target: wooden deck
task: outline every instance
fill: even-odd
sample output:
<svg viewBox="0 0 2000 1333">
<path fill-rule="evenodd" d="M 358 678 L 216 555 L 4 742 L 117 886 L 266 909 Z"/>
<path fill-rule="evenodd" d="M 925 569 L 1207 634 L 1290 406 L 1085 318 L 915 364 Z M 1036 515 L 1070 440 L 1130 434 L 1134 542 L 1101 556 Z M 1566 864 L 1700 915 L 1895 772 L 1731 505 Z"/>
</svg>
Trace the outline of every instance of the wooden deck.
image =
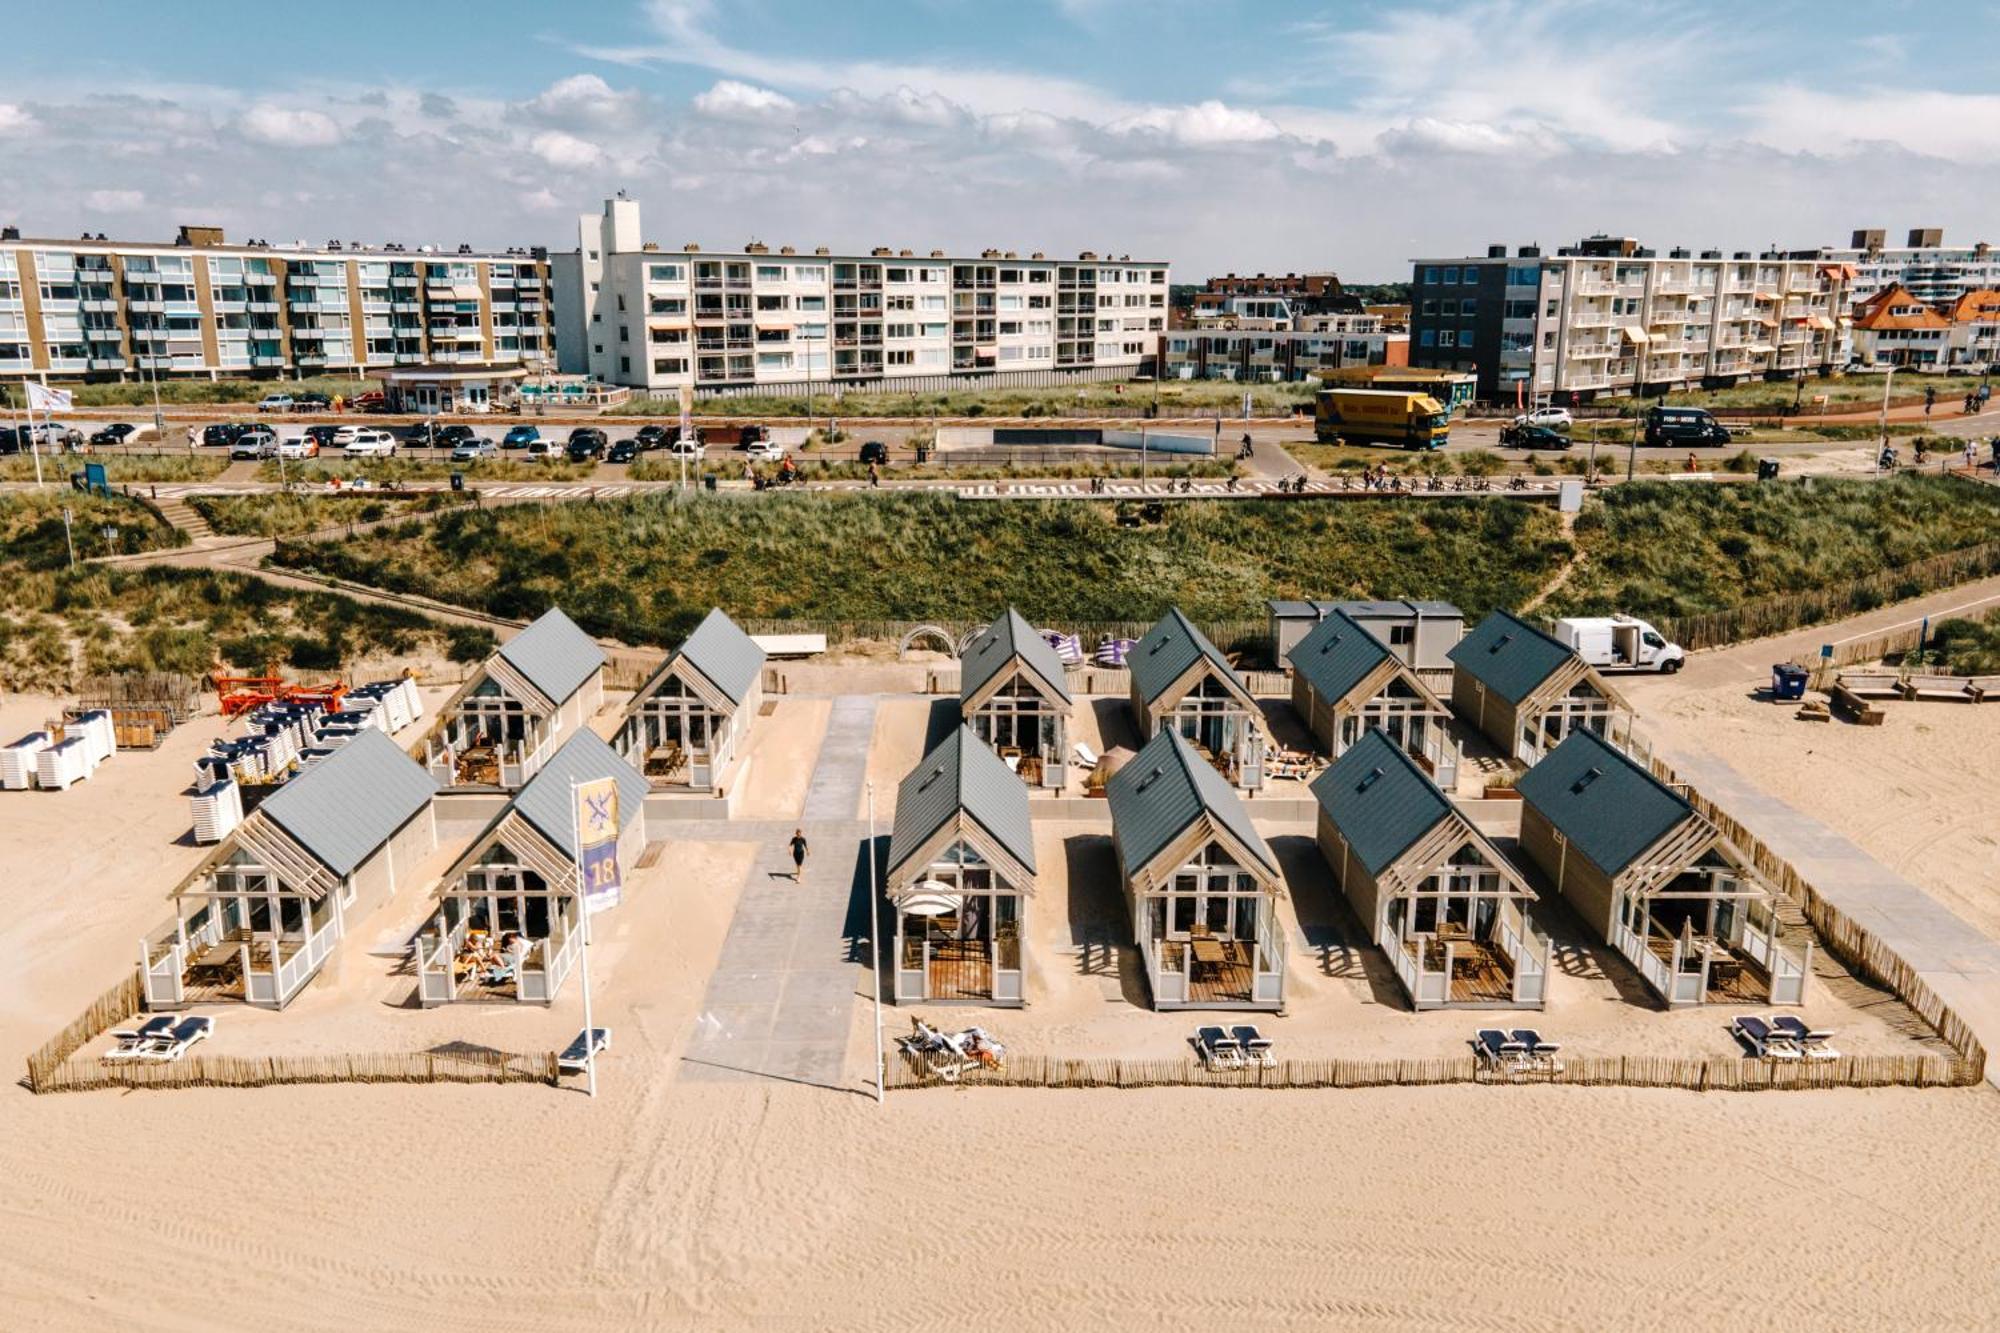
<svg viewBox="0 0 2000 1333">
<path fill-rule="evenodd" d="M 1744 955 L 1731 950 L 1730 957 L 1729 977 L 1717 977 L 1715 965 L 1711 966 L 1710 983 L 1704 998 L 1709 1003 L 1765 1004 L 1770 998 L 1770 981 L 1765 971 Z M 1650 935 L 1647 941 L 1649 950 L 1664 963 L 1672 963 L 1673 941 Z"/>
<path fill-rule="evenodd" d="M 990 1000 L 993 994 L 992 961 L 984 941 L 933 943 L 928 970 L 928 995 L 931 1000 Z"/>
<path fill-rule="evenodd" d="M 1188 1001 L 1192 1004 L 1219 1003 L 1248 1003 L 1253 999 L 1254 981 L 1252 962 L 1254 945 L 1244 942 L 1230 942 L 1225 945 L 1229 955 L 1226 961 L 1218 965 L 1194 964 L 1190 973 Z M 1169 940 L 1161 944 L 1161 966 L 1169 972 L 1182 968 L 1184 944 Z"/>
</svg>

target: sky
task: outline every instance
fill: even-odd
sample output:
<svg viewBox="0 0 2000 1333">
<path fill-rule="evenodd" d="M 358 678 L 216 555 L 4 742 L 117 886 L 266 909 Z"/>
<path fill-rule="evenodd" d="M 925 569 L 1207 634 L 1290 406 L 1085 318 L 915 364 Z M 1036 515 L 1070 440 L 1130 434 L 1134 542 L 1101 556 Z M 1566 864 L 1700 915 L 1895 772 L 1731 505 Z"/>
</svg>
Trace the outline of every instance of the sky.
<svg viewBox="0 0 2000 1333">
<path fill-rule="evenodd" d="M 1394 4 L 1141 0 L 813 0 L 431 0 L 315 6 L 185 0 L 172 6 L 72 0 L 14 10 L 0 58 L 0 215 L 29 235 L 169 239 L 179 223 L 222 225 L 231 238 L 575 247 L 577 217 L 620 188 L 642 202 L 646 237 L 669 247 L 775 245 L 1113 252 L 1173 261 L 1177 282 L 1218 273 L 1333 269 L 1351 282 L 1407 280 L 1411 258 L 1483 253 L 1488 243 L 1559 245 L 1599 231 L 1703 248 L 1842 246 L 1856 227 L 1943 226 L 1948 241 L 2000 240 L 2000 100 L 1987 63 L 2000 38 L 2000 6 L 1981 0 L 1401 0 Z"/>
</svg>

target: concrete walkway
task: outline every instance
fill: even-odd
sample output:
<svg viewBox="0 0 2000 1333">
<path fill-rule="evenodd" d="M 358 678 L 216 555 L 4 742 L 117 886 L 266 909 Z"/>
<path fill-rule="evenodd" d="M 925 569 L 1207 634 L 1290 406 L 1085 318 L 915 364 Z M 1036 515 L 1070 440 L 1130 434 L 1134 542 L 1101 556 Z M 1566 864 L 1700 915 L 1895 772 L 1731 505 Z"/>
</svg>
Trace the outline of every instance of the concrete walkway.
<svg viewBox="0 0 2000 1333">
<path fill-rule="evenodd" d="M 1757 786 L 1722 759 L 1704 750 L 1679 750 L 1663 747 L 1662 752 L 1685 780 L 1763 840 L 1773 852 L 1790 863 L 1829 902 L 1876 935 L 1915 970 L 1947 1006 L 1967 1024 L 1990 1053 L 1986 1081 L 2000 1087 L 2000 944 L 1969 925 L 1918 887 L 1874 860 L 1851 841 Z"/>
<path fill-rule="evenodd" d="M 812 849 L 802 880 L 794 882 L 788 842 L 794 824 L 760 822 L 755 828 L 764 847 L 748 874 L 684 1058 L 684 1076 L 697 1080 L 779 1079 L 842 1089 L 853 1006 L 867 979 L 848 942 L 853 903 L 872 901 L 865 824 L 856 819 L 878 700 L 872 696 L 840 696 L 835 701 L 799 823 Z M 714 835 L 740 840 L 750 828 L 721 824 Z M 676 836 L 688 836 L 692 829 L 676 828 Z"/>
</svg>

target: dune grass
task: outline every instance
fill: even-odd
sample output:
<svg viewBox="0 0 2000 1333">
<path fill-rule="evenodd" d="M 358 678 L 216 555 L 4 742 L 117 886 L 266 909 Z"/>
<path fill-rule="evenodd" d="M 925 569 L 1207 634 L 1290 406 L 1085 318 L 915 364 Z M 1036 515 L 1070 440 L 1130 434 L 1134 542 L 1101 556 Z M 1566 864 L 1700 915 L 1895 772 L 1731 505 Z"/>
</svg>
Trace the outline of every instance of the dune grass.
<svg viewBox="0 0 2000 1333">
<path fill-rule="evenodd" d="M 1913 653 L 1904 659 L 1906 664 L 1933 667 L 1958 675 L 2000 675 L 2000 612 L 1978 619 L 1954 618 L 1941 621 L 1932 626 L 1928 643 L 1922 653 Z"/>
<path fill-rule="evenodd" d="M 309 532 L 343 524 L 369 523 L 396 515 L 426 513 L 470 501 L 465 494 L 435 491 L 413 496 L 396 496 L 371 491 L 346 493 L 276 494 L 240 495 L 230 494 L 194 495 L 187 500 L 217 534 L 274 537 Z"/>
<path fill-rule="evenodd" d="M 1570 552 L 1552 511 L 1505 500 L 1442 500 L 1419 507 L 1242 501 L 1178 502 L 1148 522 L 1143 505 L 1094 502 L 971 503 L 935 493 L 645 496 L 594 504 L 452 512 L 429 523 L 378 530 L 363 543 L 319 542 L 284 548 L 284 562 L 380 587 L 411 591 L 509 616 L 531 616 L 558 602 L 587 629 L 633 642 L 672 643 L 714 605 L 739 616 L 825 620 L 984 618 L 1010 604 L 1037 620 L 1149 620 L 1173 604 L 1203 619 L 1259 617 L 1268 597 L 1421 595 L 1447 598 L 1474 612 L 1524 599 Z"/>
<path fill-rule="evenodd" d="M 1225 419 L 1240 416 L 1245 393 L 1250 395 L 1255 416 L 1288 415 L 1300 404 L 1311 404 L 1318 382 L 1248 384 L 1214 381 L 1129 382 L 1104 381 L 1032 388 L 964 390 L 942 392 L 848 391 L 835 398 L 822 389 L 812 397 L 810 414 L 805 395 L 702 396 L 695 399 L 694 411 L 701 415 L 812 418 L 883 417 L 1037 417 L 1106 410 L 1133 414 L 1157 402 L 1162 417 L 1223 414 Z M 617 409 L 619 414 L 673 416 L 680 412 L 677 398 L 634 397 Z"/>
<path fill-rule="evenodd" d="M 42 475 L 47 481 L 65 483 L 71 472 L 81 472 L 87 463 L 104 464 L 108 481 L 114 484 L 132 482 L 198 481 L 215 478 L 228 466 L 228 459 L 219 455 L 190 454 L 184 451 L 161 453 L 96 452 L 88 455 L 68 454 L 43 456 L 41 460 Z M 34 480 L 35 460 L 25 453 L 0 458 L 0 480 L 15 481 Z"/>
<path fill-rule="evenodd" d="M 340 457 L 283 463 L 282 473 L 277 461 L 266 461 L 258 465 L 257 477 L 260 481 L 324 484 L 336 478 L 344 482 L 360 477 L 375 482 L 445 482 L 454 472 L 485 480 L 519 482 L 574 481 L 589 475 L 587 466 L 560 462 L 489 459 L 471 463 L 376 457 L 352 458 Z"/>
</svg>

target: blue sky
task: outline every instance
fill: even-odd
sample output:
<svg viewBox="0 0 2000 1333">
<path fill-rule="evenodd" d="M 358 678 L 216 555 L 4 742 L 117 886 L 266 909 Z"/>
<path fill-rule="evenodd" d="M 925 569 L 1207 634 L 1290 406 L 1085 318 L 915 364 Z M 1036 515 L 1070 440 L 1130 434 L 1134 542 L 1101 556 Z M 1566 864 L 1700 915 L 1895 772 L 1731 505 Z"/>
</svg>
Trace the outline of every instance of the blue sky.
<svg viewBox="0 0 2000 1333">
<path fill-rule="evenodd" d="M 770 0 L 621 0 L 617 3 L 350 3 L 325 9 L 189 0 L 170 9 L 74 0 L 12 13 L 0 64 L 0 163 L 11 186 L 1 210 L 29 234 L 167 235 L 181 221 L 218 222 L 236 236 L 573 245 L 575 215 L 619 187 L 645 202 L 648 236 L 667 242 L 1095 249 L 1168 257 L 1191 280 L 1212 271 L 1333 267 L 1356 281 L 1406 276 L 1408 258 L 1611 230 L 1668 246 L 1841 243 L 1854 226 L 1942 225 L 1951 239 L 1986 239 L 2000 185 L 2000 101 L 1983 60 L 2000 36 L 2000 7 L 1974 3 L 1514 0 L 1311 5 L 1109 0 L 799 4 Z"/>
</svg>

